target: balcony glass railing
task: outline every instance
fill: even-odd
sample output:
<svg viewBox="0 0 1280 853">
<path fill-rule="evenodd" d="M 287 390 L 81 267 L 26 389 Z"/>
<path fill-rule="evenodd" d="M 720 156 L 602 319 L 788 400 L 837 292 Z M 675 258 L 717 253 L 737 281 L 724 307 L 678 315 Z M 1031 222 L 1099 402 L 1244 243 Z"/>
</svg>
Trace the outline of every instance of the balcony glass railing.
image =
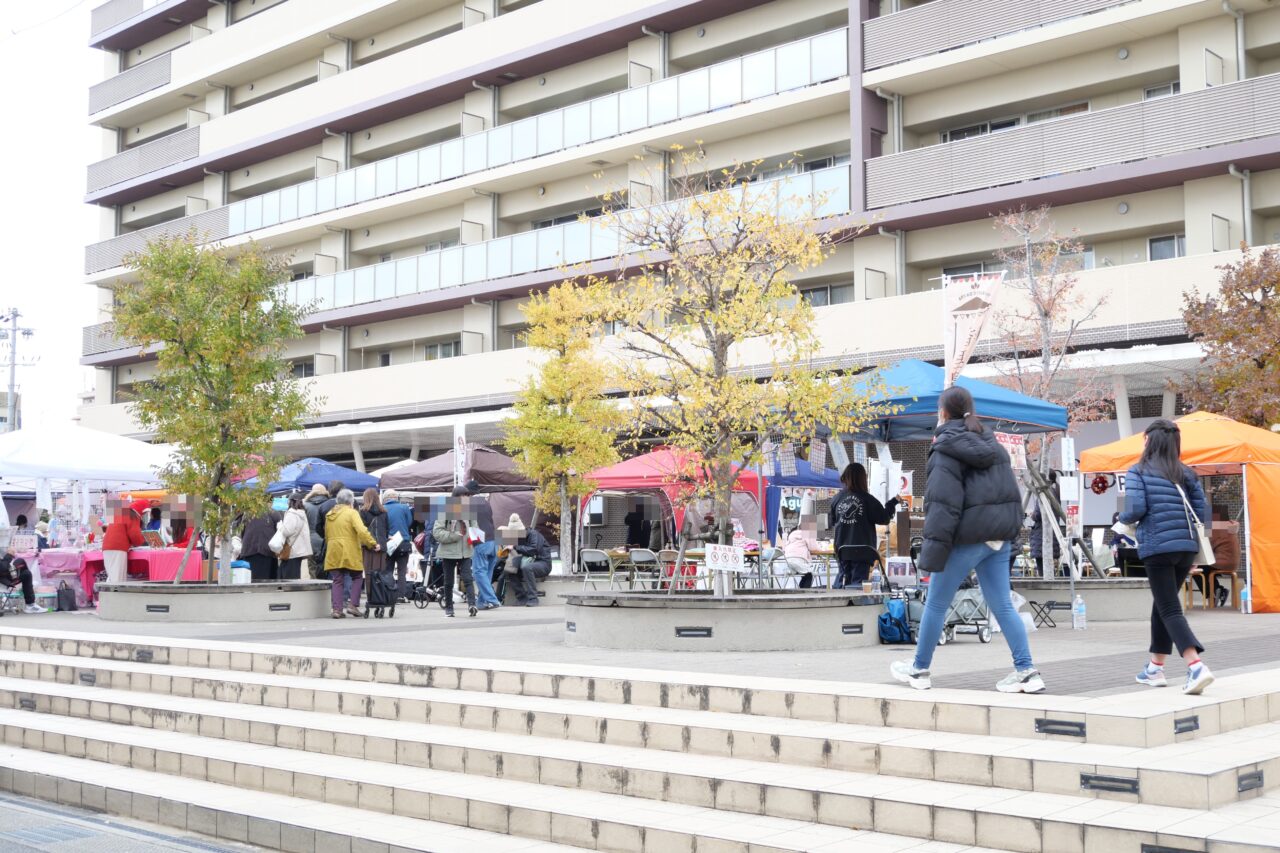
<svg viewBox="0 0 1280 853">
<path fill-rule="evenodd" d="M 474 283 L 614 257 L 623 251 L 639 248 L 622 246 L 618 225 L 599 220 L 575 222 L 372 265 L 340 273 L 301 280 L 287 284 L 288 298 L 296 304 L 311 305 L 314 311 L 323 311 Z M 753 191 L 774 193 L 780 214 L 789 217 L 809 216 L 826 217 L 847 213 L 850 208 L 850 166 L 844 165 L 766 181 L 753 185 Z"/>
<path fill-rule="evenodd" d="M 840 29 L 525 119 L 233 203 L 228 207 L 231 236 L 383 197 L 689 117 L 848 75 L 847 29 Z"/>
</svg>

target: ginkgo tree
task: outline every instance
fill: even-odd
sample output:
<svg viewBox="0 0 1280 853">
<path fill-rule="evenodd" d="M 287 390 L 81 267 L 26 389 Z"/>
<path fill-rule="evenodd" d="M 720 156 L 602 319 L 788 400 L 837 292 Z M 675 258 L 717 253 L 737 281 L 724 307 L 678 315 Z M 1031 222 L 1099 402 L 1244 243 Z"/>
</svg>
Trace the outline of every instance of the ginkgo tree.
<svg viewBox="0 0 1280 853">
<path fill-rule="evenodd" d="M 288 279 L 288 265 L 252 244 L 234 254 L 201 245 L 195 235 L 159 238 L 125 260 L 136 272 L 137 280 L 118 289 L 114 314 L 117 334 L 145 351 L 154 351 L 157 368 L 154 379 L 140 384 L 130 408 L 142 426 L 175 448 L 170 464 L 161 473 L 167 491 L 196 499 L 196 529 L 213 532 L 220 538 L 219 582 L 230 583 L 230 531 L 235 517 L 266 512 L 269 499 L 263 490 L 238 487 L 236 476 L 255 468 L 260 483 L 273 481 L 280 464 L 271 454 L 274 432 L 299 429 L 317 407 L 306 387 L 292 378 L 283 354 L 286 342 L 302 337 L 301 321 L 306 308 L 287 301 L 283 285 Z"/>
<path fill-rule="evenodd" d="M 760 464 L 766 441 L 802 444 L 820 432 L 850 433 L 874 414 L 871 398 L 879 389 L 875 381 L 850 383 L 814 363 L 820 347 L 812 305 L 796 289 L 792 277 L 819 266 L 833 251 L 835 233 L 814 227 L 827 210 L 826 197 L 796 196 L 786 182 L 757 180 L 758 163 L 710 169 L 703 151 L 676 149 L 668 155 L 669 171 L 655 180 L 666 182 L 674 198 L 662 204 L 627 209 L 617 197 L 604 196 L 607 212 L 600 227 L 616 229 L 620 250 L 611 271 L 585 277 L 600 319 L 616 324 L 615 341 L 599 351 L 601 369 L 626 401 L 617 410 L 622 429 L 632 435 L 657 435 L 672 448 L 685 451 L 691 470 L 682 474 L 696 496 L 710 499 L 722 544 L 731 541 L 730 506 L 738 467 Z M 844 222 L 843 236 L 855 236 L 864 227 Z"/>
<path fill-rule="evenodd" d="M 529 324 L 525 342 L 530 349 L 545 356 L 519 394 L 512 417 L 505 422 L 506 448 L 513 453 L 517 468 L 537 484 L 536 505 L 541 511 L 558 515 L 561 557 L 568 565 L 575 565 L 576 516 L 571 506 L 594 489 L 588 473 L 618 460 L 613 431 L 619 412 L 606 397 L 606 375 L 600 370 L 593 343 L 599 337 L 601 308 L 608 298 L 600 283 L 579 287 L 567 280 L 544 293 L 531 296 L 523 311 Z"/>
</svg>

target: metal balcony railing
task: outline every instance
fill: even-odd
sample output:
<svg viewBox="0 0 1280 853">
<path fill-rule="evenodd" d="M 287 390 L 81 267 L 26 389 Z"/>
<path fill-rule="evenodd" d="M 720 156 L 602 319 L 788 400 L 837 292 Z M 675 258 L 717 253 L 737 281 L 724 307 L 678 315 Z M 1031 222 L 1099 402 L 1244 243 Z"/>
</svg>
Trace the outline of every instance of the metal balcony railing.
<svg viewBox="0 0 1280 853">
<path fill-rule="evenodd" d="M 1002 0 L 935 0 L 923 5 L 866 21 L 863 26 L 864 70 L 870 70 L 945 51 L 1121 5 L 1136 0 L 1019 0 L 1013 3 Z"/>
<path fill-rule="evenodd" d="M 115 324 L 112 320 L 94 325 L 86 326 L 83 330 L 83 337 L 82 356 L 89 356 L 129 348 L 129 342 L 115 335 Z"/>
<path fill-rule="evenodd" d="M 89 91 L 89 114 L 91 115 L 144 93 L 168 84 L 171 79 L 172 51 L 142 63 L 92 86 Z"/>
<path fill-rule="evenodd" d="M 124 22 L 156 4 L 156 0 L 111 0 L 93 9 L 91 13 L 91 36 L 95 36 Z"/>
<path fill-rule="evenodd" d="M 88 166 L 87 191 L 91 193 L 154 171 L 199 156 L 200 128 L 195 126 L 125 151 Z"/>
<path fill-rule="evenodd" d="M 974 138 L 906 151 L 865 161 L 867 206 L 871 209 L 954 194 L 1217 146 L 1280 133 L 1280 75 L 1270 75 L 1211 88 L 1052 120 Z"/>
<path fill-rule="evenodd" d="M 129 253 L 142 250 L 147 242 L 161 236 L 183 235 L 194 230 L 203 241 L 215 241 L 228 237 L 227 218 L 227 208 L 223 207 L 168 222 L 115 237 L 105 241 L 86 246 L 85 269 L 87 275 L 120 266 Z"/>
</svg>

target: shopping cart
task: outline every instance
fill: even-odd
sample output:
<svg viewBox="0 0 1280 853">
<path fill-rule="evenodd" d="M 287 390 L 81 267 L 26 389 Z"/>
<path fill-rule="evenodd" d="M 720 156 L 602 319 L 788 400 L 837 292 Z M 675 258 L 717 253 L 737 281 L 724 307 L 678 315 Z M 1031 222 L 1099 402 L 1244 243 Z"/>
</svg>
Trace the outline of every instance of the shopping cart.
<svg viewBox="0 0 1280 853">
<path fill-rule="evenodd" d="M 938 641 L 939 645 L 944 645 L 955 640 L 957 634 L 976 634 L 980 643 L 989 643 L 992 638 L 989 611 L 981 590 L 970 577 L 958 591 L 948 608 L 943 629 Z M 919 625 L 928 596 L 928 574 L 923 574 L 920 591 L 916 596 L 913 590 L 906 590 L 908 623 L 914 636 L 918 636 Z"/>
</svg>

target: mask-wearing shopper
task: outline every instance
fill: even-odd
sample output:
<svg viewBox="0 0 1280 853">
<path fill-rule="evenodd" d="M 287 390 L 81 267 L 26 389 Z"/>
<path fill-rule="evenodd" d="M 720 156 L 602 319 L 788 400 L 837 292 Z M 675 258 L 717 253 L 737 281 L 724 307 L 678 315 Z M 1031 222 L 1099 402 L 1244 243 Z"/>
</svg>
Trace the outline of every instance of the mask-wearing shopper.
<svg viewBox="0 0 1280 853">
<path fill-rule="evenodd" d="M 1009 542 L 1019 535 L 1022 520 L 1021 497 L 1008 455 L 977 417 L 969 391 L 954 385 L 941 394 L 939 419 L 926 467 L 924 542 L 916 565 L 921 571 L 932 572 L 914 660 L 892 663 L 891 676 L 919 690 L 931 687 L 930 666 L 950 606 L 962 582 L 975 570 L 989 611 L 996 619 L 1012 654 L 1015 671 L 996 684 L 997 691 L 1008 693 L 1040 693 L 1046 688 L 1032 661 L 1025 626 L 1012 604 L 1009 577 Z"/>
<path fill-rule="evenodd" d="M 499 528 L 499 532 L 505 532 L 517 541 L 509 558 L 520 582 L 516 590 L 517 603 L 521 606 L 534 607 L 540 604 L 537 587 L 537 581 L 548 576 L 551 570 L 551 560 L 550 547 L 546 540 L 537 530 L 527 529 L 517 513 L 511 513 L 508 525 Z"/>
<path fill-rule="evenodd" d="M 335 619 L 344 617 L 344 599 L 346 602 L 345 613 L 357 617 L 364 616 L 359 606 L 363 583 L 364 560 L 361 547 L 377 550 L 381 547 L 370 534 L 354 506 L 354 495 L 350 489 L 339 490 L 334 500 L 334 505 L 325 516 L 325 536 L 326 540 L 325 567 L 329 572 L 331 580 L 332 615 Z"/>
<path fill-rule="evenodd" d="M 1139 683 L 1156 687 L 1167 686 L 1163 665 L 1175 644 L 1189 670 L 1183 692 L 1198 696 L 1215 678 L 1199 657 L 1204 649 L 1192 631 L 1181 608 L 1178 593 L 1188 577 L 1199 549 L 1194 523 L 1197 519 L 1208 527 L 1211 520 L 1206 498 L 1195 474 L 1180 461 L 1180 429 L 1170 420 L 1157 419 L 1145 429 L 1145 446 L 1138 464 L 1129 470 L 1125 483 L 1125 507 L 1118 520 L 1125 524 L 1137 524 L 1138 552 L 1146 568 L 1153 600 L 1150 628 L 1150 663 L 1135 677 Z"/>
<path fill-rule="evenodd" d="M 454 617 L 453 597 L 456 576 L 460 575 L 465 590 L 469 616 L 476 617 L 477 611 L 471 566 L 472 548 L 467 520 L 463 517 L 450 518 L 447 512 L 439 515 L 434 524 L 432 534 L 438 545 L 436 555 L 441 561 L 444 578 L 445 612 L 446 617 Z M 454 490 L 455 497 L 465 494 L 459 487 Z"/>
</svg>

